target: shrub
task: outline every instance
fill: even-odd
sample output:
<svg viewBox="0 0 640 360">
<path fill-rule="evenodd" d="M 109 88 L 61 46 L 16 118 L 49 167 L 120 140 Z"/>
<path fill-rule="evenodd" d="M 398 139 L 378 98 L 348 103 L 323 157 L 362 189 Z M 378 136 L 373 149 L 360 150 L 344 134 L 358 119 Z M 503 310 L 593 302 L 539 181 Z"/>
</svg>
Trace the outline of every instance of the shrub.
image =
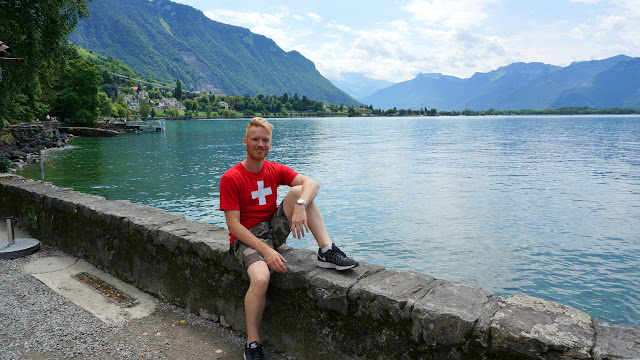
<svg viewBox="0 0 640 360">
<path fill-rule="evenodd" d="M 0 159 L 0 173 L 8 173 L 10 168 L 13 163 L 10 159 L 4 158 L 5 159 Z"/>
</svg>

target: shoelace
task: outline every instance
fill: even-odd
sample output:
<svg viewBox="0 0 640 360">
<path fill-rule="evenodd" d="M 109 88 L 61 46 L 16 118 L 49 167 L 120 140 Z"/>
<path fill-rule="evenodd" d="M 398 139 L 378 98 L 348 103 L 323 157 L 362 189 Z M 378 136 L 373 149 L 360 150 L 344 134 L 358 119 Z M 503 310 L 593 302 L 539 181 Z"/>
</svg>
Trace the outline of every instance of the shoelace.
<svg viewBox="0 0 640 360">
<path fill-rule="evenodd" d="M 249 351 L 250 359 L 259 359 L 261 354 L 260 350 L 257 348 L 250 348 L 248 349 Z"/>
<path fill-rule="evenodd" d="M 330 251 L 331 251 L 338 254 L 342 255 L 343 257 L 347 257 L 345 253 L 340 250 L 340 249 L 336 247 L 336 248 L 331 249 Z"/>
</svg>

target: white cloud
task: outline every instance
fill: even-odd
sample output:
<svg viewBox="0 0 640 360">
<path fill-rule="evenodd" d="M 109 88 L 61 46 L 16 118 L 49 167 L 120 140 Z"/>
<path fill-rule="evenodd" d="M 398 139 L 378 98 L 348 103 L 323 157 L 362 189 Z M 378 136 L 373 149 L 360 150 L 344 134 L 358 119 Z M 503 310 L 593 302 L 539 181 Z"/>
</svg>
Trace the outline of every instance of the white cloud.
<svg viewBox="0 0 640 360">
<path fill-rule="evenodd" d="M 348 27 L 348 26 L 340 24 L 331 23 L 326 25 L 327 28 L 331 28 L 336 29 L 342 32 L 351 32 L 351 28 Z"/>
<path fill-rule="evenodd" d="M 291 31 L 288 31 L 288 26 L 283 20 L 289 16 L 288 10 L 284 9 L 277 13 L 246 12 L 223 9 L 214 9 L 203 12 L 206 16 L 213 20 L 233 25 L 245 27 L 257 34 L 263 35 L 275 41 L 281 47 L 287 49 L 295 40 L 291 35 Z"/>
<path fill-rule="evenodd" d="M 280 15 L 256 12 L 246 12 L 223 9 L 213 9 L 204 12 L 205 16 L 217 21 L 226 23 L 238 26 L 238 25 L 247 27 L 264 26 L 282 26 L 281 17 L 284 15 L 280 14 Z"/>
<path fill-rule="evenodd" d="M 319 15 L 315 13 L 307 13 L 307 16 L 313 20 L 315 22 L 320 22 L 322 21 L 322 17 Z"/>
<path fill-rule="evenodd" d="M 410 0 L 403 8 L 412 15 L 412 20 L 428 25 L 434 25 L 443 26 L 447 28 L 467 28 L 472 26 L 476 26 L 487 17 L 486 6 L 498 0 L 460 0 L 456 1 L 444 0 Z"/>
</svg>

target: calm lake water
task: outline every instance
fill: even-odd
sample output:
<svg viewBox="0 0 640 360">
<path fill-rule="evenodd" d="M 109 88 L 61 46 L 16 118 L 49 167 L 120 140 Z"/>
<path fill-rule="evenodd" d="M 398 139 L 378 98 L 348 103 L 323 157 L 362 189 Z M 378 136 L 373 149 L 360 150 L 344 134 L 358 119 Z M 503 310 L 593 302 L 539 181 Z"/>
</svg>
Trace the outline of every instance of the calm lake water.
<svg viewBox="0 0 640 360">
<path fill-rule="evenodd" d="M 474 283 L 499 295 L 526 294 L 572 306 L 610 323 L 640 325 L 640 116 L 586 117 L 562 117 L 347 118 L 275 119 L 274 147 L 269 157 L 321 182 L 318 202 L 333 240 L 354 258 L 398 270 L 415 270 L 441 279 Z M 125 134 L 115 138 L 73 138 L 71 149 L 48 151 L 46 155 L 56 169 L 45 167 L 47 182 L 112 199 L 127 199 L 139 204 L 156 206 L 192 219 L 225 226 L 223 213 L 219 209 L 219 180 L 224 171 L 244 158 L 244 120 L 169 121 L 164 133 Z M 289 242 L 294 247 L 317 249 L 312 236 L 299 241 L 290 237 Z M 39 180 L 38 168 L 31 166 L 18 174 Z"/>
</svg>

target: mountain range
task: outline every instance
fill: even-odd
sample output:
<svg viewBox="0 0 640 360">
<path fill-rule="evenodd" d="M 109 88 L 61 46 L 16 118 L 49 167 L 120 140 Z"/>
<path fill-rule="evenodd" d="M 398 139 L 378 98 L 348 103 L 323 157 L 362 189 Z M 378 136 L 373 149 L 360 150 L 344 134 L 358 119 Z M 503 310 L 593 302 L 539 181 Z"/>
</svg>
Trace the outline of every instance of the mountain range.
<svg viewBox="0 0 640 360">
<path fill-rule="evenodd" d="M 318 72 L 313 63 L 296 51 L 284 52 L 272 39 L 253 33 L 247 29 L 214 21 L 208 18 L 200 11 L 191 7 L 166 0 L 94 0 L 89 6 L 91 16 L 80 21 L 76 29 L 69 37 L 69 41 L 102 56 L 110 56 L 122 60 L 141 76 L 172 83 L 180 78 L 183 89 L 203 90 L 226 95 L 281 95 L 285 93 L 336 104 L 357 105 L 357 101 L 335 86 Z"/>
<path fill-rule="evenodd" d="M 486 73 L 477 73 L 466 79 L 439 74 L 420 74 L 411 80 L 399 83 L 377 91 L 369 96 L 358 99 L 367 104 L 371 104 L 374 108 L 387 109 L 391 108 L 406 109 L 435 108 L 439 110 L 508 110 L 531 109 L 538 110 L 563 107 L 585 106 L 593 108 L 632 107 L 640 107 L 640 59 L 618 54 L 617 56 L 601 60 L 575 62 L 565 67 L 538 63 L 514 63 Z"/>
<path fill-rule="evenodd" d="M 122 60 L 139 75 L 170 83 L 180 79 L 184 90 L 203 90 L 225 95 L 297 95 L 324 102 L 354 106 L 360 104 L 371 105 L 377 109 L 436 109 L 440 111 L 545 109 L 563 107 L 585 106 L 595 108 L 622 107 L 640 107 L 640 59 L 622 55 L 600 60 L 575 62 L 565 67 L 538 63 L 514 63 L 486 73 L 477 73 L 466 79 L 437 73 L 419 74 L 414 79 L 395 84 L 382 80 L 371 79 L 359 73 L 346 73 L 330 81 L 319 73 L 312 62 L 296 51 L 284 52 L 273 40 L 244 28 L 213 21 L 197 9 L 167 0 L 95 0 L 89 4 L 91 16 L 80 21 L 76 29 L 69 37 L 70 41 L 97 54 Z"/>
</svg>

